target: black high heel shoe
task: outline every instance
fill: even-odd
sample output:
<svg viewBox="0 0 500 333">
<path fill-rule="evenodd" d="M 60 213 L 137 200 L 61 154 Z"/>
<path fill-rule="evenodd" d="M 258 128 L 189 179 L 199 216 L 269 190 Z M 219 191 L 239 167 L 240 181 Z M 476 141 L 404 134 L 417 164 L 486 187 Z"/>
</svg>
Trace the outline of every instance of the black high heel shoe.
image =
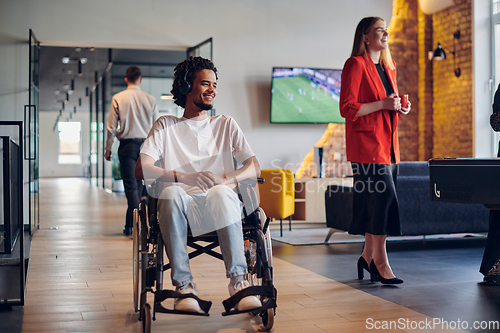
<svg viewBox="0 0 500 333">
<path fill-rule="evenodd" d="M 376 266 L 373 260 L 372 260 L 370 264 L 370 266 L 371 282 L 375 282 L 379 281 L 384 284 L 400 284 L 404 282 L 404 281 L 396 277 L 389 279 L 384 278 L 380 275 Z"/>
<path fill-rule="evenodd" d="M 363 280 L 364 276 L 364 272 L 363 269 L 370 273 L 369 265 L 368 264 L 364 258 L 364 257 L 361 256 L 358 260 L 357 262 L 358 280 Z"/>
</svg>

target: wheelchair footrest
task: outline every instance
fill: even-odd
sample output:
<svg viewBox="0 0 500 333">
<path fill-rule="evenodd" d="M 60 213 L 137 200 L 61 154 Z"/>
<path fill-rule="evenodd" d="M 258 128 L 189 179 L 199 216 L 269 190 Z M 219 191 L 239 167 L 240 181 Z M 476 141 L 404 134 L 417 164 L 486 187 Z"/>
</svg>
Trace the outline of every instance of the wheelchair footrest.
<svg viewBox="0 0 500 333">
<path fill-rule="evenodd" d="M 250 312 L 256 315 L 270 308 L 274 308 L 276 307 L 276 303 L 274 298 L 271 298 L 260 307 L 243 311 L 235 310 L 224 312 L 223 311 L 222 316 L 226 316 L 244 313 L 248 313 Z"/>
<path fill-rule="evenodd" d="M 257 313 L 272 307 L 276 307 L 275 297 L 276 293 L 276 289 L 271 285 L 266 286 L 252 286 L 241 290 L 229 298 L 222 302 L 225 310 L 222 314 L 223 316 L 236 314 L 241 313 L 252 312 Z M 246 296 L 261 296 L 270 299 L 263 306 L 258 308 L 241 311 L 234 309 L 237 304 Z"/>
<path fill-rule="evenodd" d="M 199 298 L 193 294 L 182 294 L 175 291 L 169 290 L 162 290 L 155 293 L 155 304 L 154 306 L 155 312 L 165 313 L 180 314 L 190 315 L 209 316 L 209 311 L 211 307 L 212 303 L 211 301 L 206 301 Z M 202 313 L 186 311 L 174 310 L 166 308 L 160 303 L 169 298 L 191 298 L 195 299 L 198 303 L 203 312 Z"/>
</svg>

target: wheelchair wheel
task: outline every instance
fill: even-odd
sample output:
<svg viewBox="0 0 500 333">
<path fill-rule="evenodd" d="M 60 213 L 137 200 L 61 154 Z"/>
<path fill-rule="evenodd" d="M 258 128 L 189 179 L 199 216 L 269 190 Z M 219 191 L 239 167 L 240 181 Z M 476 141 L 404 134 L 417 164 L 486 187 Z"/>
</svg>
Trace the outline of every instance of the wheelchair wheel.
<svg viewBox="0 0 500 333">
<path fill-rule="evenodd" d="M 134 311 L 137 312 L 141 310 L 140 305 L 141 294 L 142 290 L 140 290 L 142 285 L 141 281 L 142 273 L 141 271 L 142 267 L 141 256 L 139 252 L 140 235 L 139 231 L 140 227 L 139 214 L 138 209 L 134 209 L 133 222 L 133 283 Z"/>
<path fill-rule="evenodd" d="M 257 246 L 254 240 L 245 240 L 245 255 L 247 263 L 247 267 L 252 270 L 245 275 L 245 279 L 249 282 L 250 286 L 257 286 L 261 285 L 261 279 L 257 278 L 256 270 L 257 262 L 257 257 L 256 248 Z"/>
<path fill-rule="evenodd" d="M 149 303 L 146 303 L 143 308 L 142 318 L 143 328 L 143 333 L 149 333 L 151 332 L 152 320 L 152 311 L 151 307 Z"/>
<path fill-rule="evenodd" d="M 272 328 L 274 324 L 274 310 L 275 309 L 271 308 L 264 311 L 259 314 L 262 320 L 263 326 L 263 331 L 270 331 Z"/>
</svg>

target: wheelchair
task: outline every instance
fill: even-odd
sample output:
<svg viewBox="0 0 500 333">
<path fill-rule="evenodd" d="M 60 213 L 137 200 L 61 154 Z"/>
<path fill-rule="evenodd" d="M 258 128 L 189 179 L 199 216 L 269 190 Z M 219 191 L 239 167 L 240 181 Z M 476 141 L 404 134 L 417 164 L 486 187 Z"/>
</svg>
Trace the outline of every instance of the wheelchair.
<svg viewBox="0 0 500 333">
<path fill-rule="evenodd" d="M 148 189 L 148 204 L 141 203 L 138 209 L 134 209 L 133 234 L 133 285 L 134 307 L 135 312 L 139 312 L 139 319 L 143 324 L 143 333 L 151 332 L 152 321 L 156 319 L 156 313 L 169 313 L 207 316 L 212 303 L 200 299 L 192 294 L 186 295 L 170 290 L 163 289 L 163 273 L 170 268 L 170 263 L 164 263 L 164 245 L 157 217 L 157 195 L 151 196 L 159 184 L 153 183 Z M 273 286 L 272 248 L 269 227 L 270 218 L 266 218 L 265 212 L 257 205 L 258 201 L 253 187 L 255 182 L 239 183 L 236 188 L 240 201 L 244 203 L 250 203 L 251 209 L 243 209 L 243 216 L 242 223 L 248 272 L 244 278 L 251 284 L 248 288 L 241 290 L 223 302 L 224 309 L 223 316 L 249 312 L 255 316 L 260 316 L 262 323 L 262 330 L 267 331 L 272 330 L 276 308 L 277 291 Z M 189 253 L 189 260 L 204 253 L 222 260 L 222 255 L 214 250 L 219 244 L 216 232 L 198 236 L 193 236 L 188 228 L 187 246 L 195 250 Z M 185 312 L 166 308 L 161 303 L 168 298 L 182 298 L 191 297 L 196 299 L 204 313 Z M 254 295 L 260 298 L 263 307 L 247 311 L 239 311 L 233 308 L 242 298 L 249 295 Z M 147 294 L 152 294 L 154 298 L 152 307 L 147 301 Z M 257 182 L 263 182 L 262 178 Z"/>
</svg>

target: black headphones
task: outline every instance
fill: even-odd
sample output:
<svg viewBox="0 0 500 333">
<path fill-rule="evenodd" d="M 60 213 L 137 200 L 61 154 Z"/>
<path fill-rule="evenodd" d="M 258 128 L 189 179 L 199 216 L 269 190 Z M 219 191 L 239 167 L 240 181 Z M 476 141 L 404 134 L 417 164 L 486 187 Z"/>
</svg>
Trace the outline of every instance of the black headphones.
<svg viewBox="0 0 500 333">
<path fill-rule="evenodd" d="M 192 89 L 191 83 L 187 82 L 187 78 L 188 74 L 192 67 L 189 67 L 184 76 L 184 78 L 179 87 L 179 90 L 181 94 L 186 95 L 190 93 Z"/>
</svg>

